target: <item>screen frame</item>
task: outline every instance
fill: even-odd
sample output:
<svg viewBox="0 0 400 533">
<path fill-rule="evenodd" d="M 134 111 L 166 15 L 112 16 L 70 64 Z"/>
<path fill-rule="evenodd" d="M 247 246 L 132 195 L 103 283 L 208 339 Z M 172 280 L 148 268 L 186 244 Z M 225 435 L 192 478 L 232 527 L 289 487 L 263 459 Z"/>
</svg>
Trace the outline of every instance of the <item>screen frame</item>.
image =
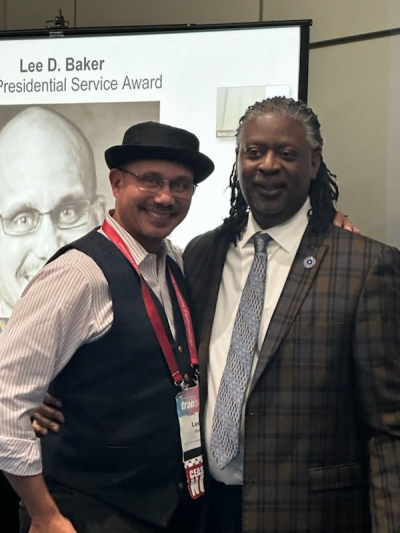
<svg viewBox="0 0 400 533">
<path fill-rule="evenodd" d="M 191 90 L 205 89 L 201 95 L 215 121 L 205 120 L 199 110 L 202 106 L 194 106 L 193 117 L 187 119 L 185 112 L 193 103 L 189 97 L 179 102 L 180 90 L 176 90 L 178 77 L 171 76 L 171 86 L 158 98 L 154 88 L 150 87 L 153 92 L 143 93 L 122 99 L 118 93 L 116 98 L 91 97 L 88 92 L 84 97 L 70 93 L 66 99 L 58 97 L 57 91 L 48 91 L 49 97 L 28 98 L 29 89 L 22 98 L 6 97 L 0 106 L 4 108 L 4 125 L 24 110 L 39 105 L 54 113 L 47 124 L 49 132 L 57 121 L 57 112 L 67 123 L 60 131 L 70 132 L 68 124 L 72 124 L 72 136 L 81 134 L 83 139 L 89 139 L 93 154 L 93 163 L 87 172 L 75 168 L 65 174 L 65 179 L 56 181 L 61 187 L 32 187 L 42 172 L 51 183 L 58 170 L 52 167 L 53 163 L 60 166 L 60 158 L 53 157 L 54 153 L 69 154 L 69 148 L 60 152 L 59 147 L 65 139 L 51 138 L 51 148 L 42 157 L 34 150 L 30 154 L 33 169 L 23 193 L 21 203 L 29 194 L 29 201 L 35 210 L 49 214 L 57 205 L 67 183 L 78 180 L 80 188 L 85 181 L 82 176 L 93 176 L 93 187 L 96 198 L 91 213 L 97 224 L 104 216 L 104 211 L 114 206 L 114 199 L 107 180 L 109 174 L 104 161 L 104 147 L 115 145 L 128 127 L 135 123 L 152 120 L 187 128 L 198 135 L 203 151 L 217 163 L 213 180 L 205 180 L 195 197 L 185 222 L 172 232 L 171 237 L 174 243 L 183 248 L 194 236 L 207 231 L 221 224 L 228 209 L 229 195 L 226 179 L 231 173 L 236 129 L 230 122 L 234 110 L 240 105 L 241 89 L 257 90 L 263 87 L 263 80 L 274 79 L 274 68 L 279 72 L 291 67 L 290 82 L 294 97 L 307 102 L 308 82 L 310 20 L 197 25 L 174 25 L 72 28 L 51 28 L 0 32 L 0 43 L 6 52 L 3 57 L 6 67 L 10 55 L 16 58 L 26 49 L 30 54 L 47 49 L 53 54 L 76 49 L 74 42 L 86 53 L 86 49 L 93 51 L 104 38 L 121 42 L 115 49 L 111 46 L 110 57 L 121 68 L 132 68 L 132 61 L 128 61 L 124 54 L 130 39 L 142 41 L 138 47 L 141 54 L 135 64 L 141 68 L 146 60 L 145 67 L 159 66 L 159 55 L 166 63 L 172 57 L 168 68 L 175 69 L 174 50 L 181 50 L 188 56 L 184 43 L 193 44 L 193 48 L 201 57 L 204 65 L 211 63 L 209 59 L 214 52 L 208 41 L 222 43 L 219 65 L 221 69 L 220 86 L 213 80 L 204 84 L 198 83 L 199 64 L 193 58 L 185 63 L 182 78 Z M 36 257 L 36 251 L 45 243 L 63 238 L 49 223 L 45 227 L 49 232 L 49 237 L 39 236 L 24 246 L 14 242 L 14 264 L 7 265 L 4 276 L 12 281 L 7 286 L 20 294 L 24 287 L 14 290 L 20 282 L 19 271 L 24 272 L 25 257 Z M 32 76 L 41 71 L 44 63 L 27 63 L 22 64 L 20 58 L 18 64 L 4 73 L 11 76 L 32 72 Z M 282 36 L 290 35 L 293 54 L 288 54 L 275 46 L 274 30 L 282 30 Z M 230 106 L 226 122 L 219 123 L 225 104 L 225 92 L 232 87 Z M 11 302 L 4 298 L 3 311 L 0 303 L 0 315 L 7 319 Z M 154 39 L 158 47 L 165 40 L 167 46 L 164 55 L 157 52 L 158 48 L 147 45 Z M 41 147 L 48 147 L 48 140 L 44 135 Z M 2 210 L 11 209 L 12 205 L 3 203 Z M 204 217 L 205 205 L 210 213 Z M 227 134 L 219 136 L 218 129 Z M 245 61 L 248 55 L 255 60 Z M 115 75 L 111 68 L 110 80 Z M 58 243 L 54 251 L 65 242 Z M 80 161 L 78 156 L 71 161 Z M 10 146 L 19 145 L 13 141 Z M 255 82 L 251 84 L 253 73 Z M 113 128 L 108 128 L 112 120 Z M 47 165 L 45 173 L 42 165 Z M 172 104 L 177 103 L 177 110 Z"/>
<path fill-rule="evenodd" d="M 98 36 L 113 36 L 135 34 L 154 34 L 188 32 L 204 32 L 249 29 L 258 29 L 286 27 L 300 27 L 300 62 L 298 86 L 298 93 L 299 99 L 306 103 L 308 98 L 308 77 L 309 61 L 310 39 L 310 27 L 312 24 L 312 19 L 302 19 L 300 20 L 294 20 L 259 22 L 211 24 L 195 24 L 124 26 L 116 26 L 94 27 L 70 28 L 56 27 L 40 29 L 8 30 L 0 31 L 0 40 L 16 39 L 49 38 L 49 39 L 83 37 Z"/>
</svg>

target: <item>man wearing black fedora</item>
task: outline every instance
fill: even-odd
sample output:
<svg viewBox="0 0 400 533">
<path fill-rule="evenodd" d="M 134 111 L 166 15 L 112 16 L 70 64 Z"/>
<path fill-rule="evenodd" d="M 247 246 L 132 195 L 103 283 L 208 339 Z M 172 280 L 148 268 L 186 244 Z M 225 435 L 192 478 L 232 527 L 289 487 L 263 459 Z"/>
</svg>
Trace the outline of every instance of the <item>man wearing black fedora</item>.
<svg viewBox="0 0 400 533">
<path fill-rule="evenodd" d="M 115 205 L 100 227 L 59 250 L 27 287 L 0 339 L 0 443 L 0 467 L 21 498 L 21 531 L 36 533 L 118 533 L 167 531 L 176 533 L 186 530 L 196 511 L 203 491 L 201 447 L 199 443 L 196 376 L 197 355 L 183 275 L 180 251 L 166 238 L 186 216 L 196 186 L 210 175 L 214 168 L 212 161 L 200 151 L 198 138 L 188 131 L 148 121 L 128 128 L 121 145 L 110 147 L 105 153 Z M 66 422 L 60 435 L 51 435 L 41 443 L 33 434 L 30 418 L 49 389 L 61 401 Z"/>
</svg>

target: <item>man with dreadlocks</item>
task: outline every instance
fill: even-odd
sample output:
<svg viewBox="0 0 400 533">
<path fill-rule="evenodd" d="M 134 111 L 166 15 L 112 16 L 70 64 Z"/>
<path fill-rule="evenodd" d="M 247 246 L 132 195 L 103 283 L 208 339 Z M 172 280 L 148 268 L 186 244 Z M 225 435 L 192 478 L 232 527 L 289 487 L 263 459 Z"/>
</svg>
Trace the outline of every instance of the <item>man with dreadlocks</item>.
<svg viewBox="0 0 400 533">
<path fill-rule="evenodd" d="M 303 102 L 277 97 L 251 105 L 240 121 L 236 136 L 236 159 L 231 178 L 231 211 L 222 226 L 191 241 L 184 254 L 185 268 L 200 332 L 199 352 L 206 445 L 210 472 L 211 508 L 208 532 L 328 533 L 400 532 L 400 254 L 397 249 L 333 226 L 338 189 L 335 178 L 323 161 L 320 125 L 316 115 Z"/>
</svg>

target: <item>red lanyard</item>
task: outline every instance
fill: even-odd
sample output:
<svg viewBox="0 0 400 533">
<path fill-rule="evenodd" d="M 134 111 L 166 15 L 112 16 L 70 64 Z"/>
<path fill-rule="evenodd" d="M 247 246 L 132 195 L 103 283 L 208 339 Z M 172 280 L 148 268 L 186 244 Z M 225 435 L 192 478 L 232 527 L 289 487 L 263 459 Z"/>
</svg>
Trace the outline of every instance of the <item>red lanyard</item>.
<svg viewBox="0 0 400 533">
<path fill-rule="evenodd" d="M 148 287 L 139 270 L 137 263 L 122 238 L 106 220 L 102 223 L 102 230 L 124 255 L 137 273 L 140 279 L 142 295 L 146 310 L 154 330 L 175 384 L 180 386 L 184 385 L 184 381 L 180 372 L 169 340 L 166 331 L 155 303 L 151 295 Z M 198 357 L 190 312 L 187 304 L 170 269 L 169 270 L 170 278 L 177 298 L 178 304 L 182 314 L 190 356 L 190 361 L 192 366 L 198 366 Z"/>
</svg>

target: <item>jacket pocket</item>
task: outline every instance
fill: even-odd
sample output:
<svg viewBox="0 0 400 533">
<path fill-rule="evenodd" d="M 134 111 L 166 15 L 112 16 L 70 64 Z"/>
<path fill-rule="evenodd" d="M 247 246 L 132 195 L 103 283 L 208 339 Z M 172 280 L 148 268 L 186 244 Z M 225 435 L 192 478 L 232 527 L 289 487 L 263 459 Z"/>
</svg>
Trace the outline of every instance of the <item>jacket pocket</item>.
<svg viewBox="0 0 400 533">
<path fill-rule="evenodd" d="M 350 464 L 338 465 L 329 467 L 313 468 L 309 469 L 309 484 L 312 491 L 330 490 L 356 486 L 359 486 L 365 484 L 367 480 L 367 476 L 365 469 L 361 463 L 348 463 Z"/>
</svg>

